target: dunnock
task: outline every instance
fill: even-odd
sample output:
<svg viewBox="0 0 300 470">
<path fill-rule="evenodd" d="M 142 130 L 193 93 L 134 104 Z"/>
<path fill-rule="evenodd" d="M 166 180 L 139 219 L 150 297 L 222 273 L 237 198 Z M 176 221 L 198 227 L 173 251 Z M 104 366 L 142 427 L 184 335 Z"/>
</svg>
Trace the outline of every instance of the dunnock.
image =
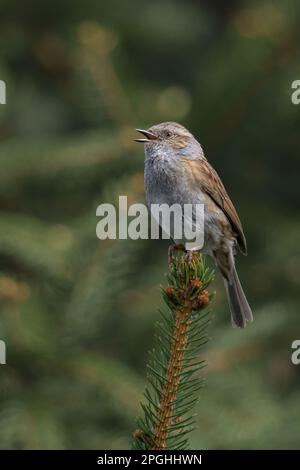
<svg viewBox="0 0 300 470">
<path fill-rule="evenodd" d="M 146 196 L 148 204 L 204 204 L 204 246 L 201 251 L 213 257 L 223 277 L 230 307 L 233 325 L 242 328 L 253 319 L 252 313 L 242 288 L 236 271 L 234 259 L 236 244 L 242 253 L 246 255 L 246 241 L 240 220 L 234 207 L 218 175 L 205 158 L 201 145 L 189 131 L 179 124 L 171 122 L 165 122 L 154 126 L 147 130 L 136 129 L 146 137 L 135 141 L 145 143 L 145 184 Z M 181 241 L 186 245 L 186 239 Z"/>
</svg>

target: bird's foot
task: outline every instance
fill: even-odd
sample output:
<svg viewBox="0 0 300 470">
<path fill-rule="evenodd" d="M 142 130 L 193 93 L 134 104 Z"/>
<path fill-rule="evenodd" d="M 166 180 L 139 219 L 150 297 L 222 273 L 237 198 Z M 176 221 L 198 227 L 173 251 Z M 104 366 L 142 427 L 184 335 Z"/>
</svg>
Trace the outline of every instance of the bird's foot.
<svg viewBox="0 0 300 470">
<path fill-rule="evenodd" d="M 200 250 L 188 250 L 186 253 L 186 258 L 189 265 L 193 265 L 198 259 L 200 252 Z"/>
<path fill-rule="evenodd" d="M 174 263 L 177 251 L 181 251 L 185 252 L 185 246 L 182 244 L 176 244 L 174 245 L 170 245 L 168 251 L 168 259 L 169 267 L 171 267 Z"/>
</svg>

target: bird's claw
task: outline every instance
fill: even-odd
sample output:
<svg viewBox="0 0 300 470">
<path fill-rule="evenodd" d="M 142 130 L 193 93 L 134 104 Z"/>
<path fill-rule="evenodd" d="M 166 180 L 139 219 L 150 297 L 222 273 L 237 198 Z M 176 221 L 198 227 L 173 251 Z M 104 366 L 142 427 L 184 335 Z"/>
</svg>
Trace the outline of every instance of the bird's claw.
<svg viewBox="0 0 300 470">
<path fill-rule="evenodd" d="M 190 265 L 194 264 L 197 259 L 200 252 L 200 250 L 188 250 L 186 253 L 186 258 L 189 265 Z"/>
<path fill-rule="evenodd" d="M 176 252 L 181 251 L 186 251 L 184 245 L 182 244 L 176 244 L 174 245 L 170 245 L 168 251 L 168 259 L 169 267 L 171 267 L 174 263 L 176 255 Z"/>
</svg>

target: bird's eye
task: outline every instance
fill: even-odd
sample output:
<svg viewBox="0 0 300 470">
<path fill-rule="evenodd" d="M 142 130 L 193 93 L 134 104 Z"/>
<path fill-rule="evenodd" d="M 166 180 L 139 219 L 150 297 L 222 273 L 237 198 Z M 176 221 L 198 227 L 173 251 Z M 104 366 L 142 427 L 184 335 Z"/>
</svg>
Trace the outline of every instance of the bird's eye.
<svg viewBox="0 0 300 470">
<path fill-rule="evenodd" d="M 167 138 L 170 138 L 171 136 L 171 132 L 170 131 L 166 131 L 165 135 L 166 135 Z"/>
</svg>

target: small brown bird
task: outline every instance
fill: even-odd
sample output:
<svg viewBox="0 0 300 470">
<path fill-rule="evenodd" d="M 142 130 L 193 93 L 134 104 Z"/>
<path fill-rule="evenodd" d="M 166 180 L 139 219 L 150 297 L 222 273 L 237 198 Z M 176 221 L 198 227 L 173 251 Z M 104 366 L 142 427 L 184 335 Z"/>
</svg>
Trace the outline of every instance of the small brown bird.
<svg viewBox="0 0 300 470">
<path fill-rule="evenodd" d="M 236 271 L 234 258 L 236 245 L 245 256 L 247 251 L 245 238 L 240 220 L 234 207 L 218 175 L 206 159 L 200 144 L 190 132 L 179 124 L 172 122 L 167 122 L 152 126 L 149 130 L 136 129 L 146 137 L 135 141 L 145 143 L 145 184 L 146 196 L 148 204 L 204 204 L 204 246 L 201 251 L 212 256 L 223 277 L 230 307 L 233 325 L 242 328 L 253 319 L 252 313 L 242 288 Z M 180 242 L 186 244 L 187 240 L 175 240 L 176 243 Z"/>
</svg>

